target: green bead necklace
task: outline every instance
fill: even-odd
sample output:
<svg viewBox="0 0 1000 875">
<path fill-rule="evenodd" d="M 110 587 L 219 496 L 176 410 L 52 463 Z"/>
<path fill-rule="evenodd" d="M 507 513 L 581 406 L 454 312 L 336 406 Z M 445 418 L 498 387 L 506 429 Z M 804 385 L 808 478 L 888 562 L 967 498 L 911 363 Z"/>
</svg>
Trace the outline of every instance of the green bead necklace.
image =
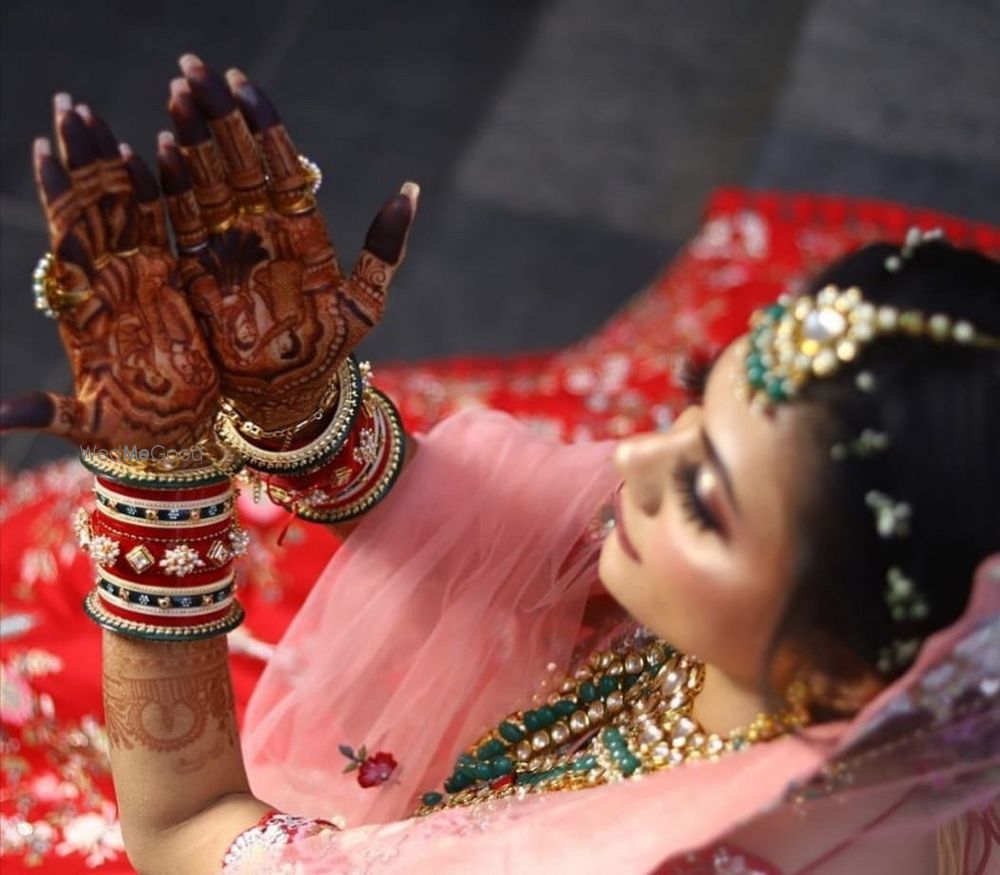
<svg viewBox="0 0 1000 875">
<path fill-rule="evenodd" d="M 761 714 L 750 725 L 723 735 L 705 732 L 690 716 L 694 701 L 704 684 L 704 664 L 650 636 L 641 633 L 621 639 L 609 650 L 596 652 L 554 691 L 540 707 L 513 713 L 459 756 L 452 773 L 444 782 L 444 792 L 425 792 L 414 815 L 421 816 L 446 808 L 473 805 L 500 798 L 592 786 L 670 768 L 690 760 L 713 758 L 777 736 L 806 722 L 807 715 L 800 696 L 791 696 L 789 709 L 777 715 Z"/>
</svg>

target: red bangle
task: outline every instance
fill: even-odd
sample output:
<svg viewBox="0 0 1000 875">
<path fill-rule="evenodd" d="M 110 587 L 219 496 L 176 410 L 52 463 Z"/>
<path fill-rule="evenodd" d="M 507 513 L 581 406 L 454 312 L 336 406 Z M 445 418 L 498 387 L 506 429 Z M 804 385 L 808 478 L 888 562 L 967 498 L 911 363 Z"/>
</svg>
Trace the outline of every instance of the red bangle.
<svg viewBox="0 0 1000 875">
<path fill-rule="evenodd" d="M 84 603 L 85 612 L 100 625 L 131 637 L 161 640 L 193 639 L 223 634 L 240 623 L 244 614 L 235 597 L 234 558 L 246 552 L 248 537 L 235 518 L 233 489 L 230 481 L 184 488 L 128 485 L 104 476 L 95 479 L 96 504 L 93 511 L 78 510 L 73 522 L 80 545 L 95 562 L 97 581 Z"/>
<path fill-rule="evenodd" d="M 304 519 L 329 523 L 344 522 L 355 518 L 375 506 L 389 491 L 402 467 L 405 437 L 398 412 L 388 397 L 371 387 L 367 392 L 361 413 L 344 448 L 320 469 L 303 477 L 277 477 L 272 475 L 265 478 L 270 498 Z"/>
</svg>

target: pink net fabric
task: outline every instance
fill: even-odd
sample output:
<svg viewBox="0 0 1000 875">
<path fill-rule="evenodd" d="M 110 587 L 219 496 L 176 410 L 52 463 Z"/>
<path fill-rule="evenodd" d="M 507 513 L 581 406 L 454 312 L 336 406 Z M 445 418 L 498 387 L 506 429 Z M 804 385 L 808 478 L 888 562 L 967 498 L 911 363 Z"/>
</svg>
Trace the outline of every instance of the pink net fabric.
<svg viewBox="0 0 1000 875">
<path fill-rule="evenodd" d="M 291 625 L 253 695 L 246 715 L 244 745 L 255 793 L 285 811 L 322 817 L 339 816 L 351 824 L 397 819 L 412 810 L 414 797 L 441 784 L 460 749 L 540 683 L 547 663 L 568 663 L 589 593 L 596 582 L 594 560 L 600 542 L 581 538 L 590 519 L 615 486 L 610 442 L 567 446 L 532 434 L 504 413 L 469 412 L 450 417 L 423 440 L 389 499 L 371 513 L 334 556 Z M 341 744 L 392 753 L 400 764 L 392 782 L 376 790 L 361 789 L 353 774 L 342 775 Z"/>
<path fill-rule="evenodd" d="M 228 872 L 378 872 L 466 871 L 479 873 L 532 871 L 702 873 L 851 875 L 936 872 L 938 828 L 964 814 L 974 823 L 992 823 L 1000 776 L 1000 554 L 982 565 L 968 612 L 958 623 L 927 641 L 915 666 L 850 724 L 830 724 L 719 760 L 590 790 L 533 797 L 403 821 L 421 790 L 440 785 L 459 750 L 531 694 L 549 662 L 567 666 L 595 578 L 596 537 L 585 537 L 594 512 L 614 485 L 607 444 L 564 447 L 536 438 L 501 414 L 466 413 L 445 421 L 426 438 L 392 498 L 366 520 L 327 569 L 282 644 L 250 704 L 245 742 L 252 784 L 258 796 L 289 812 L 342 820 L 347 828 L 261 853 L 227 868 Z M 401 763 L 397 782 L 364 791 L 342 769 L 339 742 L 391 751 Z M 991 838 L 971 839 L 958 871 L 989 872 Z"/>
</svg>

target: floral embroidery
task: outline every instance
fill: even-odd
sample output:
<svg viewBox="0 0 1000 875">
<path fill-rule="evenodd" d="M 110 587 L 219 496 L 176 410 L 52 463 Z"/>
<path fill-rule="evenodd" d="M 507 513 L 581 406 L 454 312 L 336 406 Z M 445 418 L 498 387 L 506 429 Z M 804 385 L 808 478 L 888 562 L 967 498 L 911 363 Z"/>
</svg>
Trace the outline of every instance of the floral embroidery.
<svg viewBox="0 0 1000 875">
<path fill-rule="evenodd" d="M 368 754 L 366 746 L 362 745 L 356 753 L 349 745 L 339 745 L 340 752 L 350 761 L 342 772 L 347 773 L 354 771 L 358 771 L 357 780 L 359 785 L 364 788 L 368 788 L 378 786 L 388 781 L 398 765 L 392 754 L 387 752 L 379 752 L 372 754 Z"/>
<path fill-rule="evenodd" d="M 38 680 L 63 672 L 64 660 L 45 650 L 33 649 L 13 653 L 0 664 L 0 752 L 4 787 L 3 810 L 0 814 L 0 850 L 4 856 L 17 855 L 26 866 L 41 866 L 51 854 L 58 857 L 81 856 L 85 867 L 93 868 L 118 859 L 125 854 L 115 805 L 112 800 L 106 736 L 102 727 L 93 717 L 85 716 L 78 721 L 59 719 L 52 696 L 35 688 Z"/>
<path fill-rule="evenodd" d="M 319 835 L 338 829 L 338 826 L 330 821 L 295 816 L 271 811 L 255 826 L 243 832 L 232 842 L 223 859 L 223 866 L 245 866 L 252 872 L 254 862 L 267 863 L 274 849 L 293 842 Z"/>
</svg>

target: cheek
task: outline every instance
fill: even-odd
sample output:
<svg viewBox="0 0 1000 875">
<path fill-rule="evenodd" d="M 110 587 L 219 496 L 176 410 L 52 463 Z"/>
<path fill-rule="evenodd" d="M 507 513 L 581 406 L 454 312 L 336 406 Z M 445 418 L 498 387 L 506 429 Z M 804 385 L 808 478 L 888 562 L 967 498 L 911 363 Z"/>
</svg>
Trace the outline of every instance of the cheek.
<svg viewBox="0 0 1000 875">
<path fill-rule="evenodd" d="M 643 541 L 643 563 L 631 563 L 616 543 L 608 543 L 602 553 L 601 573 L 607 589 L 637 620 L 683 652 L 691 653 L 732 675 L 756 679 L 773 623 L 773 595 L 733 553 L 708 536 L 689 531 L 678 532 L 662 521 Z"/>
</svg>

